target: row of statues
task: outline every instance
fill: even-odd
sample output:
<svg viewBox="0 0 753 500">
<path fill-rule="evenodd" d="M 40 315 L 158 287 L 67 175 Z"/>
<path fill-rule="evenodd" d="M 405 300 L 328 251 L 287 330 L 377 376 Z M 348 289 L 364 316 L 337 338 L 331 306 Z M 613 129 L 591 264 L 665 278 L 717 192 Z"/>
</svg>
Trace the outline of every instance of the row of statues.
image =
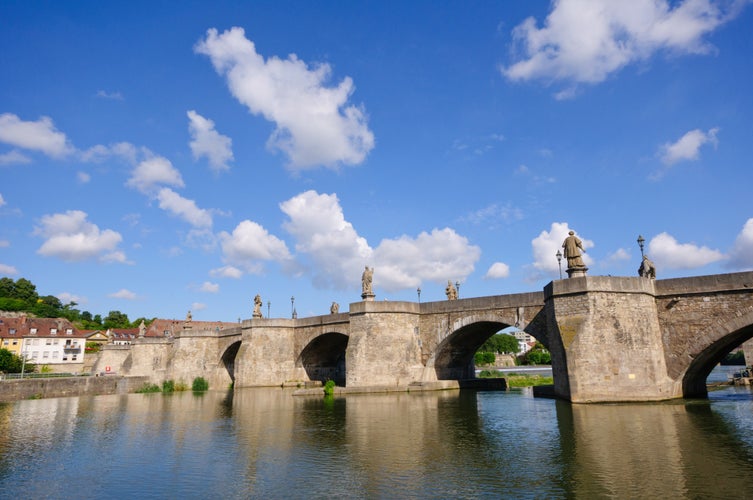
<svg viewBox="0 0 753 500">
<path fill-rule="evenodd" d="M 569 277 L 586 275 L 587 268 L 581 254 L 586 252 L 580 239 L 575 235 L 575 231 L 570 230 L 562 245 L 564 256 L 567 260 L 567 271 Z M 375 296 L 373 292 L 373 280 L 374 268 L 366 265 L 361 278 L 362 292 L 361 297 L 365 300 L 373 300 Z M 656 278 L 656 269 L 654 263 L 645 254 L 638 270 L 639 276 L 652 279 Z M 450 279 L 445 289 L 447 300 L 458 300 L 458 290 Z M 259 294 L 254 297 L 253 318 L 262 318 L 261 309 L 263 302 Z M 333 301 L 330 308 L 330 314 L 339 314 L 339 304 Z M 188 321 L 190 322 L 190 313 Z"/>
</svg>

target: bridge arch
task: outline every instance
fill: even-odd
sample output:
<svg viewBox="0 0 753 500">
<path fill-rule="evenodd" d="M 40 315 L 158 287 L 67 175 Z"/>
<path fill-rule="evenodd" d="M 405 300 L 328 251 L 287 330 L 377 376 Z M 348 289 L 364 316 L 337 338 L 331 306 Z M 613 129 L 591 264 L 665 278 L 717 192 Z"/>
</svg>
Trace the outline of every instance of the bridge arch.
<svg viewBox="0 0 753 500">
<path fill-rule="evenodd" d="M 349 337 L 344 334 L 336 332 L 327 332 L 313 338 L 302 350 L 295 363 L 296 368 L 303 368 L 311 381 L 317 380 L 323 383 L 331 379 L 339 386 L 345 386 L 346 374 L 346 367 L 345 363 L 346 353 Z"/>
<path fill-rule="evenodd" d="M 688 346 L 687 350 L 683 353 L 682 358 L 691 360 L 682 378 L 683 398 L 707 398 L 707 391 L 706 380 L 712 369 L 732 350 L 753 337 L 753 311 L 719 325 L 706 335 L 699 338 L 699 342 L 703 342 L 705 345 L 696 344 Z M 697 356 L 692 354 L 698 352 Z"/>
<path fill-rule="evenodd" d="M 484 342 L 499 331 L 512 325 L 498 321 L 486 319 L 469 322 L 465 320 L 441 340 L 427 363 L 427 368 L 433 368 L 438 380 L 458 380 L 474 378 L 475 374 L 473 361 L 475 353 Z"/>
<path fill-rule="evenodd" d="M 229 384 L 235 382 L 235 363 L 238 352 L 241 346 L 241 340 L 236 340 L 228 345 L 222 352 L 221 350 L 220 360 L 218 364 L 222 373 L 222 367 L 226 374 L 229 380 Z"/>
</svg>

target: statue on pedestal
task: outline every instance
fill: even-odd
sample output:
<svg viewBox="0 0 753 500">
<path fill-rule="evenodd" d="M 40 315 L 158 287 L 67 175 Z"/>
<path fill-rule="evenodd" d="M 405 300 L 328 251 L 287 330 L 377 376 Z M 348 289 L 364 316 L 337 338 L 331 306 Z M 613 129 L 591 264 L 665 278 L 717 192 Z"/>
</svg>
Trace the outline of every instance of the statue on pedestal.
<svg viewBox="0 0 753 500">
<path fill-rule="evenodd" d="M 588 270 L 582 258 L 582 253 L 586 253 L 582 245 L 582 241 L 576 237 L 574 231 L 571 230 L 568 237 L 564 241 L 562 246 L 564 250 L 564 256 L 566 257 L 568 266 L 567 269 L 568 277 L 579 276 L 585 276 L 587 270 Z"/>
<path fill-rule="evenodd" d="M 447 300 L 457 300 L 458 296 L 457 294 L 457 290 L 450 280 L 448 280 L 448 283 L 446 287 L 445 291 L 447 298 Z"/>
<path fill-rule="evenodd" d="M 338 314 L 339 312 L 339 305 L 338 303 L 333 301 L 331 306 L 330 309 L 330 314 Z"/>
<path fill-rule="evenodd" d="M 261 308 L 262 304 L 262 300 L 259 294 L 257 294 L 254 299 L 254 307 L 252 317 L 255 318 L 260 318 L 262 317 Z"/>
<path fill-rule="evenodd" d="M 642 262 L 638 270 L 638 275 L 645 278 L 656 279 L 656 270 L 655 266 L 648 256 L 644 254 Z"/>
</svg>

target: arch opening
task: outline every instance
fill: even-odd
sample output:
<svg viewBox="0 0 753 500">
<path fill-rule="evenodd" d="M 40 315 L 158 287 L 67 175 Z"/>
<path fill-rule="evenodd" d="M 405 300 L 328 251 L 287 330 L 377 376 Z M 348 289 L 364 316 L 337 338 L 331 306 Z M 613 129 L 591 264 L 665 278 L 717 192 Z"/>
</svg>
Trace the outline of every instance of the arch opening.
<svg viewBox="0 0 753 500">
<path fill-rule="evenodd" d="M 510 326 L 504 323 L 485 321 L 465 325 L 454 332 L 441 342 L 437 349 L 434 361 L 435 372 L 438 380 L 465 380 L 475 378 L 475 372 L 474 355 L 484 342 L 499 331 Z"/>
<path fill-rule="evenodd" d="M 323 384 L 332 379 L 337 386 L 345 387 L 346 371 L 345 356 L 349 337 L 341 333 L 331 332 L 317 337 L 308 344 L 303 350 L 297 361 L 296 365 L 304 368 L 310 381 L 318 380 Z"/>
<path fill-rule="evenodd" d="M 236 382 L 235 381 L 235 361 L 239 350 L 241 345 L 241 341 L 237 341 L 229 345 L 224 352 L 221 357 L 221 365 L 225 367 L 232 383 Z"/>
<path fill-rule="evenodd" d="M 682 381 L 683 393 L 683 398 L 705 398 L 709 395 L 706 383 L 707 378 L 716 365 L 720 363 L 726 356 L 726 355 L 746 341 L 753 338 L 753 324 L 734 331 L 722 337 L 713 343 L 696 356 L 686 371 Z"/>
</svg>

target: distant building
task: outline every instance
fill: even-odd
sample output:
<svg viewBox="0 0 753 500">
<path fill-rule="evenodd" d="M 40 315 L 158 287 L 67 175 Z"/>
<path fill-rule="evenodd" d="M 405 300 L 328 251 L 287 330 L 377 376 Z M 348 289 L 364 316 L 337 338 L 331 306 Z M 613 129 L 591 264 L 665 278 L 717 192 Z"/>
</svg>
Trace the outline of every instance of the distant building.
<svg viewBox="0 0 753 500">
<path fill-rule="evenodd" d="M 77 330 L 69 320 L 62 318 L 31 318 L 22 316 L 10 318 L 4 317 L 0 319 L 0 340 L 3 348 L 7 348 L 19 356 L 24 356 L 28 361 L 40 366 L 47 365 L 54 371 L 61 372 L 71 372 L 80 371 L 83 366 L 86 335 Z"/>
</svg>

